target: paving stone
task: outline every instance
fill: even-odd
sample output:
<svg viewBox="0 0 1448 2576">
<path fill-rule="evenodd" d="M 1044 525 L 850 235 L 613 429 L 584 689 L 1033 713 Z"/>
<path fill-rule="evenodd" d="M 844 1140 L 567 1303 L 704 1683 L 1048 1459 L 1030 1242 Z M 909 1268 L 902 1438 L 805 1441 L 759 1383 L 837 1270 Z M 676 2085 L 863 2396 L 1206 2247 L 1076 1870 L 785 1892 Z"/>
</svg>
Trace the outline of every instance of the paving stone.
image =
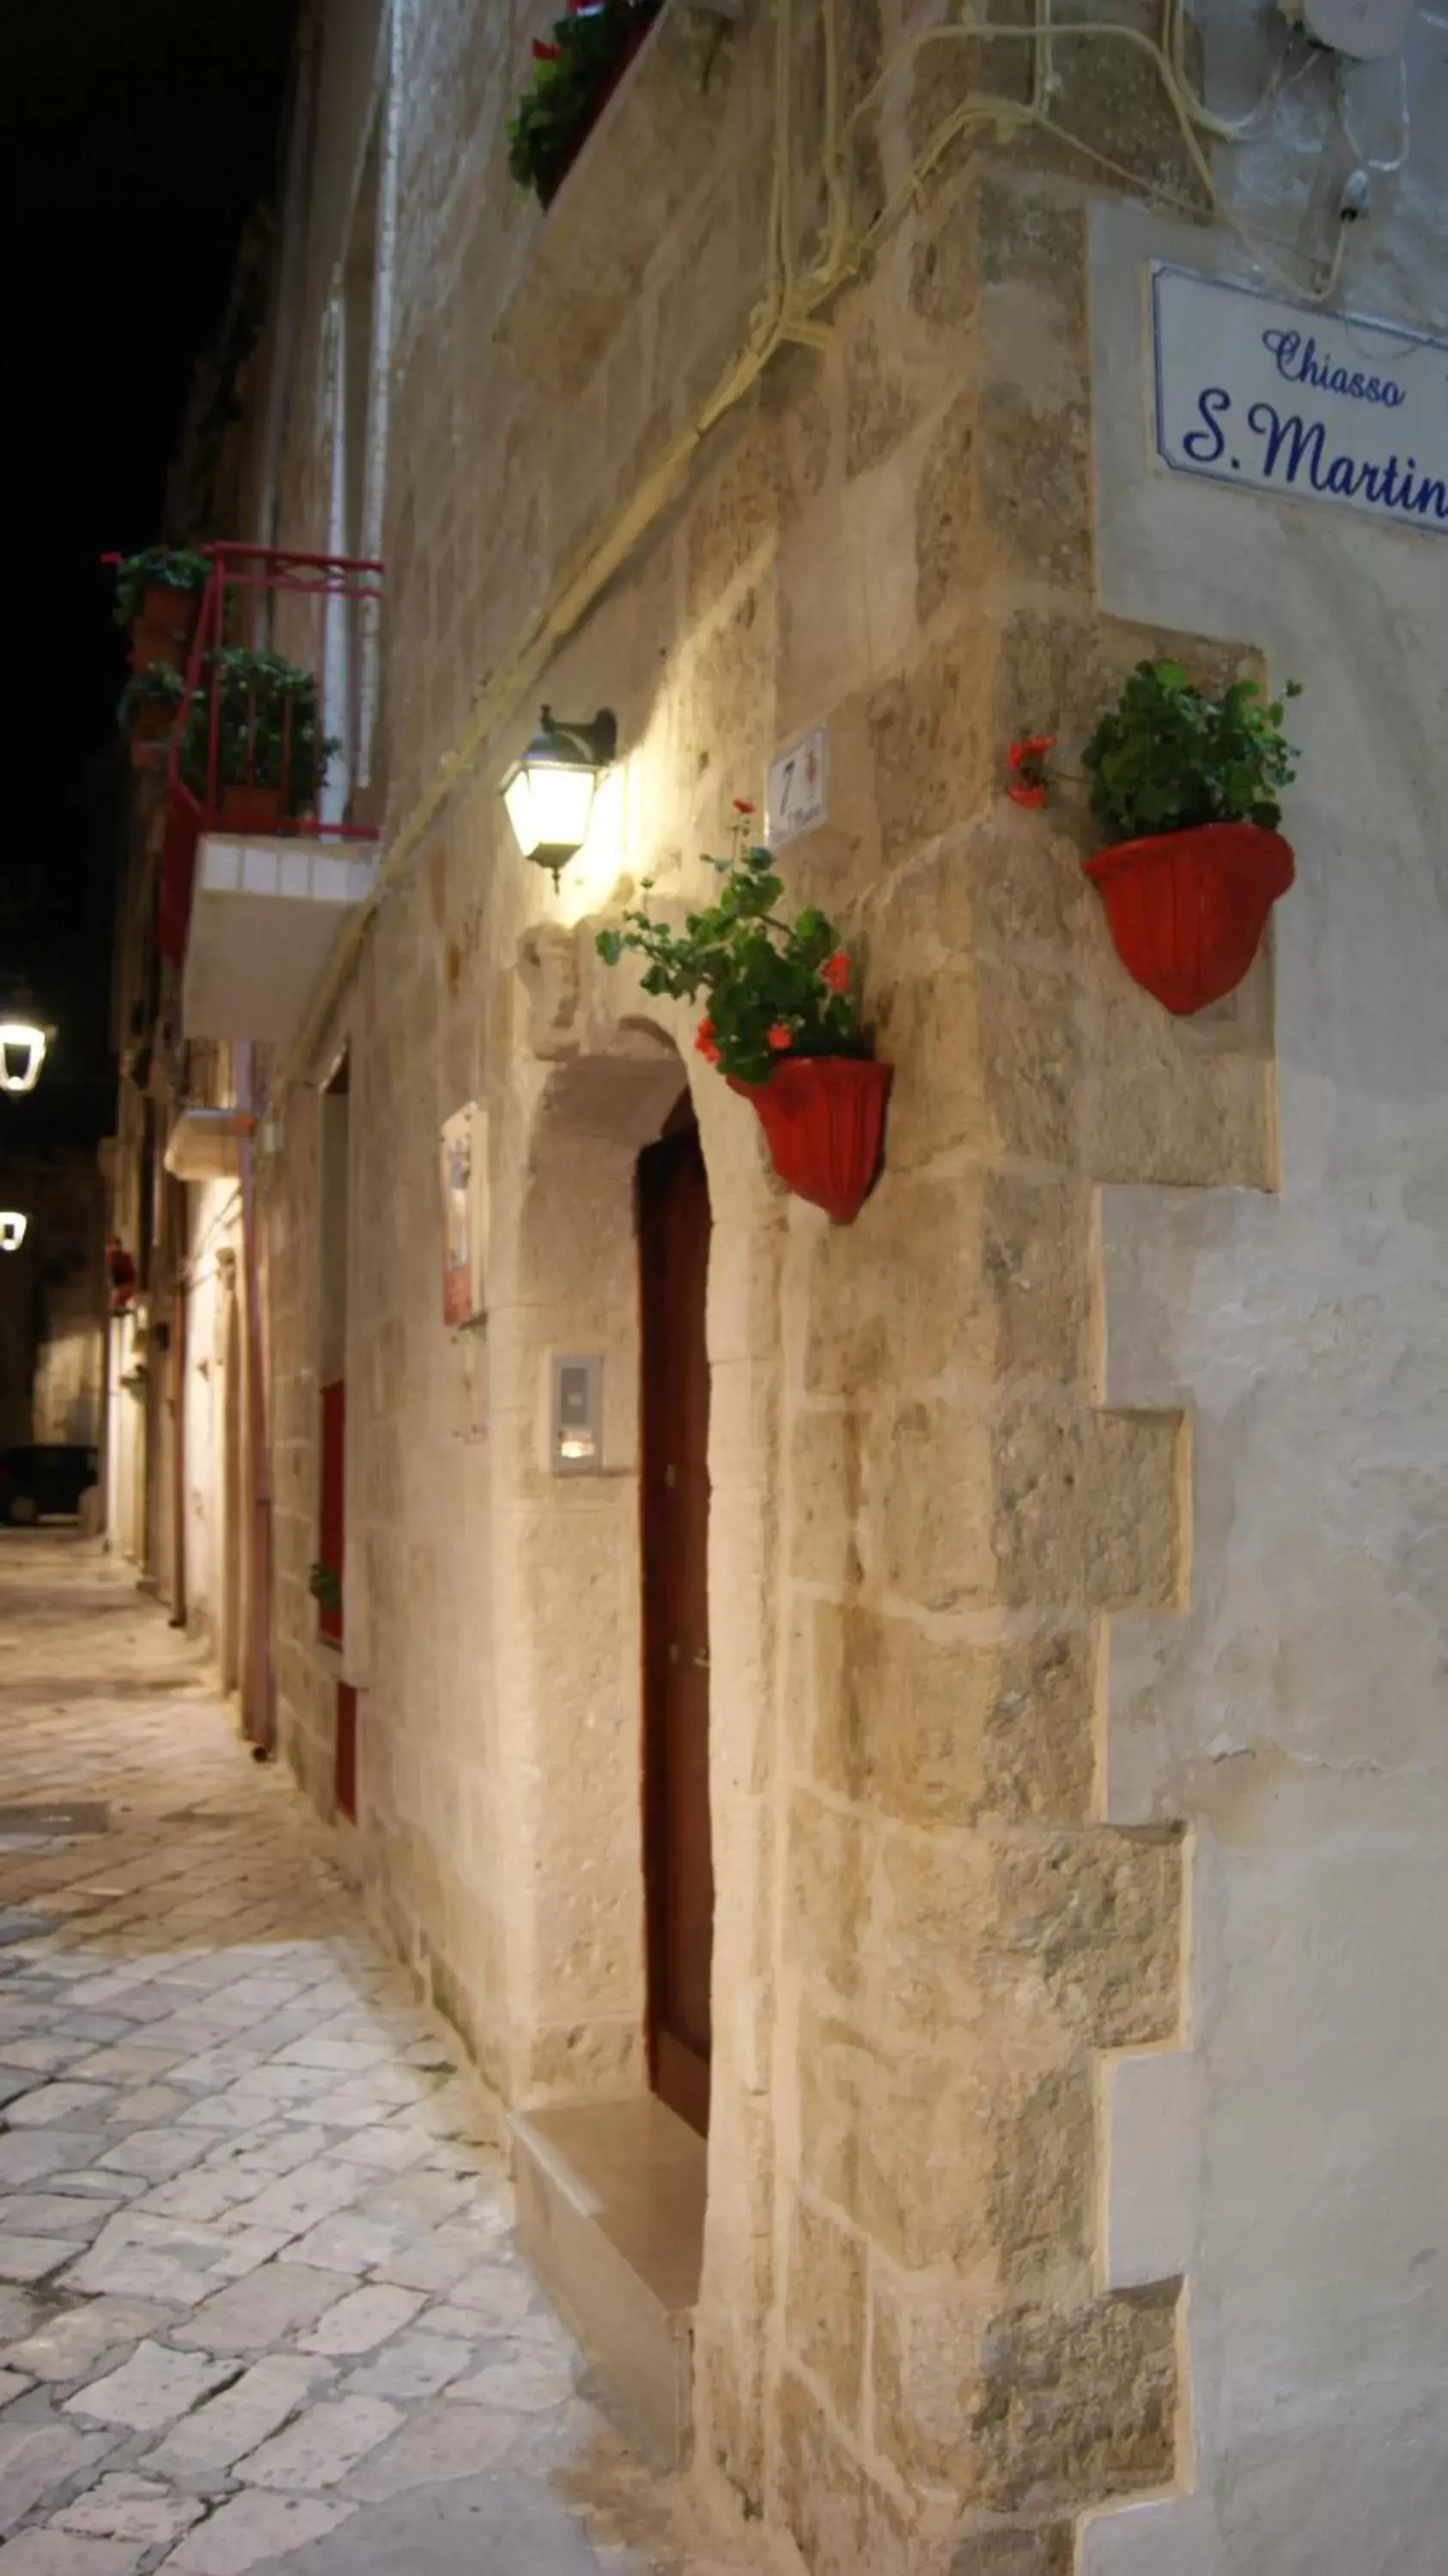
<svg viewBox="0 0 1448 2576">
<path fill-rule="evenodd" d="M 183 2576 L 243 2576 L 254 2567 L 267 2566 L 335 2530 L 356 2509 L 349 2504 L 316 2498 L 273 2495 L 258 2491 L 236 2497 L 188 2535 L 163 2565 Z"/>
<path fill-rule="evenodd" d="M 314 2490 L 339 2483 L 364 2455 L 386 2439 L 405 2419 L 396 2407 L 376 2398 L 344 2396 L 311 2408 L 295 2423 L 240 2464 L 237 2473 L 245 2483 L 283 2490 Z"/>
<path fill-rule="evenodd" d="M 389 2285 L 369 2285 L 348 2294 L 322 2316 L 315 2325 L 298 2339 L 302 2350 L 322 2355 L 361 2355 L 408 2326 L 424 2303 L 422 2295 Z"/>
<path fill-rule="evenodd" d="M 403 2217 L 382 2218 L 359 2209 L 345 2209 L 296 2241 L 293 2250 L 297 2258 L 340 2272 L 367 2272 L 386 2265 L 420 2241 L 417 2226 Z"/>
<path fill-rule="evenodd" d="M 456 2339 L 413 2330 L 396 2336 L 367 2362 L 349 2372 L 344 2388 L 347 2395 L 364 2395 L 403 2400 L 434 2396 L 469 2370 L 473 2357 L 470 2347 Z"/>
<path fill-rule="evenodd" d="M 6 2117 L 12 2130 L 104 2119 L 115 2098 L 110 2088 L 102 2085 L 65 2081 L 42 2086 L 12 2101 L 7 2108 Z"/>
<path fill-rule="evenodd" d="M 92 2248 L 65 2276 L 65 2287 L 86 2292 L 161 2298 L 181 2306 L 192 2306 L 215 2290 L 224 2255 L 236 2255 L 242 2248 L 199 2223 L 172 2221 L 128 2210 L 110 2219 Z M 276 2250 L 275 2238 L 267 2240 L 269 2249 Z"/>
<path fill-rule="evenodd" d="M 0 2198 L 0 2232 L 75 2237 L 85 2244 L 91 2241 L 120 2202 L 51 2192 L 35 2192 Z"/>
<path fill-rule="evenodd" d="M 114 2372 L 90 2384 L 65 2402 L 64 2412 L 89 2420 L 124 2425 L 134 2431 L 155 2432 L 174 2422 L 235 2373 L 235 2364 L 198 2353 L 177 2352 L 149 2338 Z"/>
<path fill-rule="evenodd" d="M 5 2365 L 46 2381 L 65 2382 L 84 2378 L 102 2359 L 170 2325 L 178 2312 L 158 2302 L 101 2297 L 46 2319 L 0 2354 Z"/>
<path fill-rule="evenodd" d="M 290 2262 L 274 2262 L 207 2299 L 190 2318 L 173 2329 L 172 2340 L 182 2346 L 199 2346 L 220 2354 L 268 2350 L 317 2320 L 338 2299 L 340 2276 L 333 2272 Z"/>
<path fill-rule="evenodd" d="M 148 2548 L 171 2545 L 207 2511 L 202 2499 L 179 2495 L 155 2480 L 129 2473 L 105 2475 L 88 2494 L 51 2517 L 50 2528 L 61 2531 L 136 2543 Z"/>
<path fill-rule="evenodd" d="M 174 2052 L 138 2043 L 106 2046 L 84 2055 L 76 2064 L 75 2075 L 81 2079 L 131 2083 L 148 2082 L 163 2074 L 176 2063 Z"/>
<path fill-rule="evenodd" d="M 565 2404 L 575 2393 L 574 2373 L 564 2363 L 511 2358 L 490 2364 L 472 2378 L 458 2380 L 449 2392 L 452 2398 L 515 2412 L 534 2414 Z"/>
<path fill-rule="evenodd" d="M 0 2047 L 0 2069 L 8 2077 L 12 2069 L 25 2077 L 17 2089 L 21 2091 L 33 2090 L 35 2073 L 50 2074 L 70 2067 L 90 2053 L 79 2040 L 61 2034 L 45 2035 L 38 2032 L 32 2036 L 6 2040 Z"/>
<path fill-rule="evenodd" d="M 109 2140 L 102 2134 L 41 2129 L 33 2132 L 0 2135 L 0 2192 L 11 2192 L 55 2172 L 72 2166 L 83 2167 Z"/>
<path fill-rule="evenodd" d="M 339 2140 L 334 2151 L 339 2158 L 378 2170 L 399 2171 L 421 2164 L 433 2150 L 426 2134 L 385 2126 L 356 2127 Z"/>
<path fill-rule="evenodd" d="M 347 2493 L 364 2501 L 381 2502 L 416 2487 L 442 2483 L 494 2469 L 504 2460 L 517 2433 L 519 2418 L 440 2398 L 425 2407 L 347 2478 Z"/>
<path fill-rule="evenodd" d="M 358 2197 L 362 2186 L 356 2168 L 333 2160 L 319 2160 L 299 2166 L 293 2173 L 265 2189 L 250 2206 L 250 2217 L 256 2225 L 281 2229 L 292 2234 L 302 2233 Z"/>
<path fill-rule="evenodd" d="M 211 2481 L 229 2471 L 234 2463 L 253 2452 L 336 2375 L 329 2363 L 299 2356 L 275 2355 L 258 2363 L 216 2397 L 174 2426 L 160 2446 L 147 2455 L 146 2466 L 176 2478 Z"/>
<path fill-rule="evenodd" d="M 0 2533 L 9 2533 L 40 2502 L 59 2487 L 70 2482 L 116 2447 L 115 2431 L 86 2433 L 53 2419 L 37 2422 L 17 2421 L 12 2413 L 0 2418 Z"/>
<path fill-rule="evenodd" d="M 69 2529 L 53 2529 L 28 2531 L 10 2541 L 0 2553 L 0 2567 L 6 2576 L 134 2576 L 144 2553 L 140 2546 L 104 2538 L 78 2538 Z"/>
<path fill-rule="evenodd" d="M 7 2231 L 0 2231 L 0 2280 L 21 2284 L 39 2281 L 75 2258 L 76 2241 Z"/>
<path fill-rule="evenodd" d="M 205 2135 L 173 2127 L 164 2129 L 141 2129 L 108 2149 L 98 2162 L 102 2170 L 135 2174 L 157 2180 L 170 2179 L 197 2162 L 208 2152 Z"/>
<path fill-rule="evenodd" d="M 526 2313 L 535 2294 L 529 2276 L 519 2267 L 485 2262 L 447 2285 L 447 2301 L 452 2307 L 468 2311 L 474 2317 L 474 2332 L 482 2325 L 509 2326 Z"/>
<path fill-rule="evenodd" d="M 188 2098 L 173 2087 L 158 2083 L 152 2083 L 120 2096 L 111 2115 L 111 2127 L 134 2123 L 138 2126 L 149 2126 L 164 2120 L 170 2120 L 187 2105 Z"/>
</svg>

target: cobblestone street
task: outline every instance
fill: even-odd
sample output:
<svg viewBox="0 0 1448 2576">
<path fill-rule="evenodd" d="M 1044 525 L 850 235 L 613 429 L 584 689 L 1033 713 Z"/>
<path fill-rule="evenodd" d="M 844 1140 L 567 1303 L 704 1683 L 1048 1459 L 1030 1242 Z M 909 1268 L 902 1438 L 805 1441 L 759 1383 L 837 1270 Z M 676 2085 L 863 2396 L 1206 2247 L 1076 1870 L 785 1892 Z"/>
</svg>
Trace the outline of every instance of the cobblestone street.
<svg viewBox="0 0 1448 2576">
<path fill-rule="evenodd" d="M 590 2398 L 583 2361 L 512 2250 L 509 2189 L 485 2108 L 444 2033 L 382 1954 L 328 1856 L 328 1839 L 282 1771 L 254 1764 L 192 1649 L 93 1545 L 45 1533 L 5 1533 L 0 1548 L 0 2560 L 5 2576 L 234 2576 L 284 2560 L 295 2576 L 403 2575 L 572 2576 L 598 2569 L 712 2576 L 755 2561 L 698 2527 L 685 2490 L 645 2469 Z"/>
</svg>

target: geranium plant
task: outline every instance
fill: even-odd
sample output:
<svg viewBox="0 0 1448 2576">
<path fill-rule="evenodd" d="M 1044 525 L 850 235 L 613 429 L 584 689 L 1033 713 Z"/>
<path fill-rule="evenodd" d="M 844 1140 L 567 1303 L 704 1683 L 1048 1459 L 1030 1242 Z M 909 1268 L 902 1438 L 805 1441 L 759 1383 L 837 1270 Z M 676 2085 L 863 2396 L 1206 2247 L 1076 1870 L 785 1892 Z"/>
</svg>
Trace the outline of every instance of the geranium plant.
<svg viewBox="0 0 1448 2576">
<path fill-rule="evenodd" d="M 1254 680 L 1237 680 L 1218 697 L 1196 688 L 1177 661 L 1161 659 L 1139 663 L 1127 681 L 1116 707 L 1103 716 L 1082 754 L 1091 779 L 1091 809 L 1114 842 L 1192 829 L 1209 824 L 1247 822 L 1274 831 L 1281 821 L 1280 790 L 1294 779 L 1295 750 L 1283 737 L 1284 701 L 1301 693 L 1297 683 L 1288 683 L 1281 700 L 1267 701 Z"/>
<path fill-rule="evenodd" d="M 707 1000 L 695 1041 L 697 1049 L 726 1076 L 748 1085 L 767 1083 L 777 1063 L 792 1058 L 870 1058 L 873 1049 L 854 994 L 852 964 L 837 928 L 818 907 L 806 906 L 791 923 L 777 911 L 784 888 L 771 851 L 749 840 L 753 808 L 739 803 L 731 855 L 706 861 L 721 880 L 717 900 L 675 930 L 642 908 L 625 912 L 623 927 L 597 933 L 597 953 L 611 965 L 629 951 L 647 960 L 641 983 L 650 994 Z"/>
<path fill-rule="evenodd" d="M 519 103 L 508 125 L 510 170 L 520 186 L 533 190 L 544 207 L 550 203 L 613 87 L 657 15 L 662 0 L 599 0 L 599 6 L 573 6 L 552 26 L 546 38 L 533 40 L 534 85 Z"/>
</svg>

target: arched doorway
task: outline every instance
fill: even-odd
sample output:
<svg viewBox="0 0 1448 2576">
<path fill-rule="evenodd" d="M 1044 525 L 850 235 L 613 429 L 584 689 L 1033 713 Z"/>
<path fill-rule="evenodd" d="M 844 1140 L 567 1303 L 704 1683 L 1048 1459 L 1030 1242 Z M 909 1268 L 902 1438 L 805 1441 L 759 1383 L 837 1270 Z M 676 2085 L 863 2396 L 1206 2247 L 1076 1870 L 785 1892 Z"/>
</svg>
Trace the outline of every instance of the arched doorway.
<svg viewBox="0 0 1448 2576">
<path fill-rule="evenodd" d="M 698 1126 L 686 1093 L 657 1141 L 640 1152 L 637 1169 L 640 1294 L 641 1490 L 644 1713 L 643 1774 L 649 2073 L 654 2092 L 697 2131 L 707 2135 L 711 2052 L 711 1986 L 714 1896 L 709 1790 L 708 1455 L 710 1392 L 706 1313 L 711 1213 Z"/>
</svg>

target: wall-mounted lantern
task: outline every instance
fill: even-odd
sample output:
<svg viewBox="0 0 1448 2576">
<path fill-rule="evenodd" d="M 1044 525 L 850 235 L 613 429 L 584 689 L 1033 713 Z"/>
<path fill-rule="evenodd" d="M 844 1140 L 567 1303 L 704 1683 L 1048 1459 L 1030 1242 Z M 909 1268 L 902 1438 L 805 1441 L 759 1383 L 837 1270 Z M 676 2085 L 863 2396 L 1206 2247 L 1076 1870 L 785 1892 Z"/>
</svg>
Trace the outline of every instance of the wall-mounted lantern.
<svg viewBox="0 0 1448 2576">
<path fill-rule="evenodd" d="M 49 1032 L 29 1019 L 17 1016 L 0 1021 L 0 1091 L 25 1094 L 34 1088 L 47 1050 Z"/>
<path fill-rule="evenodd" d="M 26 1214 L 16 1211 L 0 1211 L 0 1253 L 10 1253 L 19 1249 L 25 1237 L 28 1221 Z"/>
<path fill-rule="evenodd" d="M 562 866 L 581 848 L 587 836 L 598 777 L 617 755 L 617 724 L 611 710 L 601 710 L 590 723 L 560 723 L 544 705 L 538 731 L 503 781 L 502 794 L 522 856 L 552 871 L 556 888 Z"/>
</svg>

